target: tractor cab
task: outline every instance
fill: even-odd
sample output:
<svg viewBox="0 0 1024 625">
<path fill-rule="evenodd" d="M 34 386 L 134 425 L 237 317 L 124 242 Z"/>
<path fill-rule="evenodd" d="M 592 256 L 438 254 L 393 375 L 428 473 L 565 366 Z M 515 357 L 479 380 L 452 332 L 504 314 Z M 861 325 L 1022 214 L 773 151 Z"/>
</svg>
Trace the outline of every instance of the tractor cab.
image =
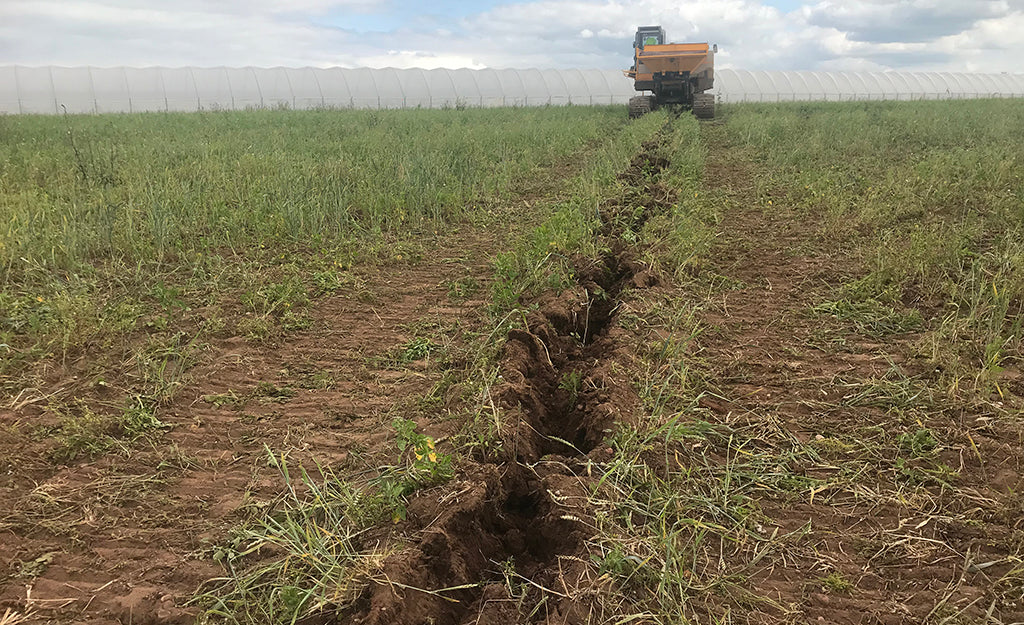
<svg viewBox="0 0 1024 625">
<path fill-rule="evenodd" d="M 660 26 L 649 26 L 645 27 L 639 27 L 635 35 L 634 48 L 642 50 L 646 45 L 663 45 L 665 42 L 665 30 Z"/>
</svg>

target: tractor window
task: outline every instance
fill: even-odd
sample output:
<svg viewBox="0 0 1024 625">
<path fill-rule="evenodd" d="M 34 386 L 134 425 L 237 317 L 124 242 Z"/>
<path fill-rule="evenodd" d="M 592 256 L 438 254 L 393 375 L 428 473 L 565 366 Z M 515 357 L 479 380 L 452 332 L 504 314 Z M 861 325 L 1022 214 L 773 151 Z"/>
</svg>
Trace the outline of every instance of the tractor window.
<svg viewBox="0 0 1024 625">
<path fill-rule="evenodd" d="M 644 46 L 649 45 L 658 45 L 658 42 L 657 37 L 651 36 L 645 38 L 643 42 Z"/>
</svg>

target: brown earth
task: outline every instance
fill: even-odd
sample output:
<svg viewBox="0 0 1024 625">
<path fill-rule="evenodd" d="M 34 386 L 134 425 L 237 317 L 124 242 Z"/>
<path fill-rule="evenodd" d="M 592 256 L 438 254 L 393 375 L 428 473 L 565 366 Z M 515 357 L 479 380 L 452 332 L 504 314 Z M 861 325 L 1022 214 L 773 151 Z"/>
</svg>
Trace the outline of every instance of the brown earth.
<svg viewBox="0 0 1024 625">
<path fill-rule="evenodd" d="M 810 478 L 830 478 L 853 467 L 860 473 L 848 483 L 838 480 L 807 498 L 766 497 L 757 503 L 766 518 L 782 532 L 807 532 L 787 546 L 787 553 L 751 575 L 750 586 L 777 606 L 750 614 L 749 622 L 904 623 L 1024 623 L 1024 591 L 1019 573 L 1024 542 L 1022 438 L 1016 400 L 990 401 L 958 398 L 939 386 L 940 374 L 922 353 L 920 332 L 866 335 L 855 324 L 812 312 L 814 306 L 835 297 L 843 282 L 858 276 L 859 264 L 847 242 L 827 235 L 815 217 L 786 207 L 784 189 L 769 189 L 770 206 L 759 204 L 754 182 L 764 172 L 729 145 L 723 127 L 705 127 L 712 148 L 706 171 L 706 187 L 722 191 L 730 200 L 722 221 L 722 233 L 711 254 L 712 269 L 737 284 L 712 300 L 703 317 L 708 330 L 700 342 L 700 358 L 711 364 L 713 394 L 702 402 L 720 422 L 756 426 L 764 431 L 764 442 L 783 449 L 795 442 L 817 446 L 820 462 L 787 468 Z M 891 454 L 900 433 L 929 429 L 941 443 L 932 464 L 945 463 L 955 474 L 947 484 L 926 479 L 920 488 L 917 459 L 908 459 L 902 470 Z M 823 580 L 834 573 L 851 584 L 850 588 L 829 587 Z M 909 399 L 886 386 L 912 388 L 919 396 Z M 872 444 L 887 451 L 871 452 Z"/>
<path fill-rule="evenodd" d="M 726 198 L 721 231 L 696 281 L 674 286 L 635 261 L 635 251 L 616 237 L 635 206 L 671 206 L 671 190 L 645 183 L 644 168 L 662 169 L 649 146 L 622 178 L 632 185 L 602 211 L 609 252 L 603 259 L 577 262 L 578 287 L 540 298 L 524 329 L 511 332 L 504 354 L 501 403 L 517 420 L 502 433 L 508 455 L 474 467 L 459 486 L 460 499 L 439 505 L 416 498 L 411 524 L 423 532 L 420 541 L 387 562 L 385 573 L 342 620 L 370 623 L 599 623 L 607 618 L 593 594 L 624 592 L 598 580 L 589 561 L 594 514 L 585 501 L 610 451 L 599 445 L 606 431 L 641 419 L 637 393 L 620 373 L 637 364 L 635 350 L 643 338 L 617 325 L 618 312 L 646 296 L 687 298 L 700 305 L 702 332 L 692 356 L 705 364 L 708 388 L 694 417 L 754 434 L 751 441 L 788 464 L 787 450 L 804 449 L 800 464 L 770 470 L 821 485 L 808 490 L 750 489 L 759 534 L 778 537 L 762 549 L 722 542 L 710 557 L 722 571 L 739 570 L 742 591 L 695 597 L 685 617 L 700 623 L 718 618 L 750 623 L 1015 623 L 1024 620 L 1020 570 L 1024 536 L 1021 498 L 1021 431 L 1011 404 L 944 395 L 920 348 L 921 331 L 869 334 L 853 322 L 813 311 L 862 270 L 849 242 L 826 236 L 816 221 L 785 206 L 783 190 L 774 190 L 774 203 L 760 206 L 755 189 L 758 166 L 728 146 L 722 128 L 703 127 L 711 148 L 704 184 L 714 197 Z M 663 461 L 727 464 L 735 449 L 698 446 L 654 450 L 644 458 L 656 473 L 670 469 Z M 902 435 L 927 430 L 937 441 L 937 448 L 906 456 Z M 587 391 L 570 398 L 562 381 L 575 374 Z M 708 302 L 693 299 L 707 293 L 706 279 L 719 285 Z M 509 591 L 521 579 L 531 588 L 515 597 Z M 598 308 L 594 293 L 608 295 Z"/>
<path fill-rule="evenodd" d="M 364 472 L 388 456 L 390 419 L 399 416 L 416 419 L 422 431 L 442 439 L 451 424 L 427 417 L 418 405 L 449 370 L 456 370 L 464 335 L 479 326 L 496 236 L 474 231 L 460 235 L 457 245 L 442 239 L 419 263 L 353 270 L 355 287 L 312 303 L 307 311 L 314 322 L 309 329 L 285 334 L 266 343 L 235 336 L 212 340 L 172 402 L 157 413 L 171 430 L 151 442 L 125 443 L 124 451 L 62 465 L 46 457 L 52 441 L 34 434 L 35 425 L 55 422 L 47 406 L 52 399 L 76 397 L 98 407 L 117 395 L 116 373 L 107 373 L 108 384 L 98 388 L 91 381 L 91 357 L 51 367 L 41 384 L 0 410 L 0 453 L 5 459 L 0 491 L 6 503 L 0 517 L 0 607 L 31 615 L 27 622 L 121 623 L 192 622 L 197 608 L 184 606 L 202 582 L 225 573 L 211 557 L 233 526 L 269 507 L 284 487 L 281 477 L 267 462 L 266 449 L 287 453 L 293 465 L 318 462 L 352 473 Z M 453 357 L 395 363 L 394 353 L 416 336 L 427 336 Z M 451 284 L 472 278 L 480 288 L 466 298 L 451 295 Z M 442 411 L 453 403 L 450 397 L 432 398 Z"/>
</svg>

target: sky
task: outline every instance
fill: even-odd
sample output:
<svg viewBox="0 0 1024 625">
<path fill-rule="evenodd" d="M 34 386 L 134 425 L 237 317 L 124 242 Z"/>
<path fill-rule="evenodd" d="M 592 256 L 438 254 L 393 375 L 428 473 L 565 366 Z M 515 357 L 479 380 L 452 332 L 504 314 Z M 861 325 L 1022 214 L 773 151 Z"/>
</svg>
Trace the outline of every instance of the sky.
<svg viewBox="0 0 1024 625">
<path fill-rule="evenodd" d="M 0 65 L 131 66 L 280 66 L 532 68 L 620 68 L 630 65 L 632 37 L 638 25 L 663 25 L 671 41 L 705 41 L 719 45 L 716 67 L 758 70 L 870 70 L 1024 72 L 1024 0 L 533 0 L 0 0 Z"/>
</svg>

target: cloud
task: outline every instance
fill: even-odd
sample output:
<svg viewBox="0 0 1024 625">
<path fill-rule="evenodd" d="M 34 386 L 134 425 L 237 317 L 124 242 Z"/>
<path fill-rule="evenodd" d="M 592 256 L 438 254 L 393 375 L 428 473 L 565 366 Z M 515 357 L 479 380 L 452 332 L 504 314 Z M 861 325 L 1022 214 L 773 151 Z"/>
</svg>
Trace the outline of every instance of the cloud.
<svg viewBox="0 0 1024 625">
<path fill-rule="evenodd" d="M 854 2 L 828 0 L 812 5 L 807 13 L 807 22 L 812 25 L 835 29 L 846 33 L 851 40 L 875 43 L 909 42 L 926 42 L 965 31 L 981 20 L 1006 16 L 1011 10 L 1008 2 L 1004 0 L 972 0 L 968 2 L 961 0 L 865 0 Z"/>
<path fill-rule="evenodd" d="M 671 39 L 719 43 L 718 66 L 749 69 L 879 69 L 974 71 L 1020 71 L 1018 59 L 1024 58 L 1024 0 L 812 0 L 793 10 L 781 10 L 771 5 L 775 0 L 561 0 L 508 0 L 491 8 L 442 19 L 444 0 L 420 13 L 402 14 L 412 3 L 363 0 L 174 0 L 1 0 L 0 5 L 0 62 L 36 65 L 296 66 L 616 68 L 630 64 L 632 36 L 637 25 L 663 24 Z M 353 25 L 389 23 L 384 32 L 361 32 Z"/>
<path fill-rule="evenodd" d="M 283 17 L 270 10 L 260 12 L 244 10 L 248 4 L 223 0 L 209 4 L 192 0 L 172 3 L 154 1 L 131 3 L 108 0 L 89 2 L 70 2 L 9 0 L 0 5 L 0 54 L 14 63 L 32 64 L 117 66 L 174 65 L 330 65 L 355 61 L 354 57 L 344 54 L 344 50 L 356 48 L 353 37 L 343 32 L 315 27 L 306 19 Z M 327 3 L 302 0 L 300 4 L 325 7 Z"/>
</svg>

